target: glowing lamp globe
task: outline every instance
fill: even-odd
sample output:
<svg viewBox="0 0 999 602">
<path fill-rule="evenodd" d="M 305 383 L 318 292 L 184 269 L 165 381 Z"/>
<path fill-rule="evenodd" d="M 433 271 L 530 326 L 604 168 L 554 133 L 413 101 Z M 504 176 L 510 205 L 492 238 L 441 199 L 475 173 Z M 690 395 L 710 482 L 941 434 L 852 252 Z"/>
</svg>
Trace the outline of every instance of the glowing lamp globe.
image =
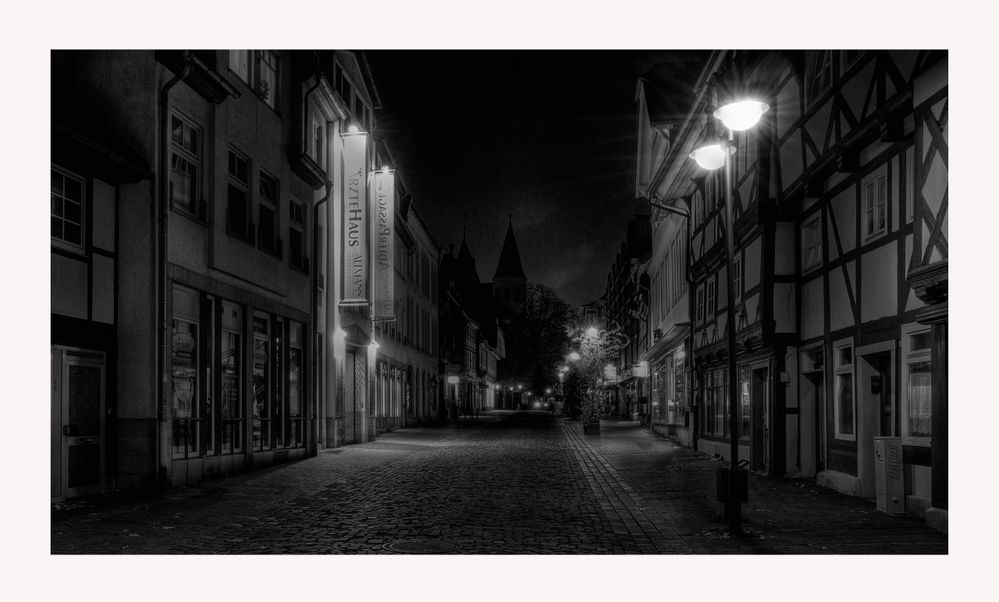
<svg viewBox="0 0 999 602">
<path fill-rule="evenodd" d="M 593 327 L 589 327 L 586 331 L 585 335 L 589 338 L 597 338 L 599 334 L 599 332 L 597 328 Z"/>
<path fill-rule="evenodd" d="M 769 104 L 754 100 L 746 100 L 731 103 L 723 106 L 715 111 L 714 116 L 722 121 L 727 128 L 733 131 L 743 131 L 752 127 L 758 123 L 763 114 L 769 110 Z"/>
<path fill-rule="evenodd" d="M 712 144 L 698 148 L 689 155 L 701 168 L 708 170 L 714 170 L 723 166 L 725 161 L 725 149 L 722 144 Z"/>
</svg>

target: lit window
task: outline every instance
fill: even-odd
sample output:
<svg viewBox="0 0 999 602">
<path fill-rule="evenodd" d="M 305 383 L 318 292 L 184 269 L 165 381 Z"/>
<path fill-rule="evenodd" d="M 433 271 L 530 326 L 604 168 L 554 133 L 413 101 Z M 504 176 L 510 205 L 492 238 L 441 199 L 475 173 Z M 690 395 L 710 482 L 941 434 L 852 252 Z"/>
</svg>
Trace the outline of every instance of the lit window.
<svg viewBox="0 0 999 602">
<path fill-rule="evenodd" d="M 835 402 L 834 407 L 835 435 L 837 439 L 855 440 L 855 412 L 853 388 L 853 364 L 852 359 L 853 349 L 851 340 L 835 344 L 834 351 L 835 368 L 834 385 Z"/>
<path fill-rule="evenodd" d="M 83 250 L 84 180 L 56 168 L 52 168 L 51 175 L 51 236 L 54 241 L 77 250 Z"/>
<path fill-rule="evenodd" d="M 929 438 L 932 433 L 932 411 L 931 332 L 928 326 L 914 325 L 903 329 L 904 372 L 903 377 L 905 399 L 902 410 L 903 435 L 910 437 Z"/>
<path fill-rule="evenodd" d="M 864 213 L 863 217 L 865 241 L 869 240 L 884 234 L 887 230 L 888 209 L 887 196 L 887 172 L 885 168 L 881 168 L 863 180 L 862 188 L 863 192 L 863 203 Z"/>
</svg>

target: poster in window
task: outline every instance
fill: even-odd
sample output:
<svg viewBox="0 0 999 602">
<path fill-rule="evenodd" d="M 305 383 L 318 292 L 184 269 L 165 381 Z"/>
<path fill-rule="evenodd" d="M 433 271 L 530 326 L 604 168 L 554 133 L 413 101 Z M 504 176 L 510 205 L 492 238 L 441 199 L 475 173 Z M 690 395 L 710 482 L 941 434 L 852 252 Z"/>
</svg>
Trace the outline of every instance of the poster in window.
<svg viewBox="0 0 999 602">
<path fill-rule="evenodd" d="M 300 404 L 299 400 L 300 392 L 300 376 L 301 372 L 300 363 L 300 357 L 301 351 L 296 348 L 290 348 L 289 353 L 289 371 L 288 378 L 289 382 L 288 405 L 289 416 L 296 417 L 300 415 Z"/>
<path fill-rule="evenodd" d="M 197 369 L 196 364 L 196 326 L 185 322 L 175 322 L 174 333 L 172 339 L 172 374 L 173 408 L 175 418 L 192 418 L 192 408 L 195 400 Z"/>
</svg>

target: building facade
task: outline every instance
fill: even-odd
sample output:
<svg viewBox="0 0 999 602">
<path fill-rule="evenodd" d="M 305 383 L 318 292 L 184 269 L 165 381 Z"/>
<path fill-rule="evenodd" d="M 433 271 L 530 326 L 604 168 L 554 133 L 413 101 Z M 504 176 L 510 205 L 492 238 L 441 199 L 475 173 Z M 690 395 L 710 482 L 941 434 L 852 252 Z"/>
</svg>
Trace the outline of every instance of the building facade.
<svg viewBox="0 0 999 602">
<path fill-rule="evenodd" d="M 655 201 L 688 200 L 691 214 L 690 263 L 693 386 L 691 404 L 697 415 L 697 448 L 726 457 L 732 435 L 740 439 L 740 456 L 752 469 L 773 475 L 814 477 L 820 483 L 857 496 L 875 497 L 875 445 L 885 436 L 900 444 L 906 510 L 946 526 L 946 436 L 934 429 L 946 424 L 947 145 L 947 57 L 944 51 L 820 51 L 715 52 L 705 61 L 681 125 L 671 130 L 668 150 L 649 178 L 648 195 Z M 735 309 L 727 308 L 723 212 L 726 193 L 722 174 L 700 170 L 687 156 L 699 143 L 718 134 L 716 120 L 704 111 L 734 96 L 736 90 L 760 93 L 771 107 L 758 126 L 736 135 L 734 162 Z M 737 374 L 728 375 L 726 320 L 736 319 Z M 729 433 L 728 386 L 738 386 L 738 433 Z"/>
<path fill-rule="evenodd" d="M 52 242 L 52 500 L 88 494 L 177 486 L 305 457 L 325 448 L 369 440 L 381 431 L 430 417 L 439 385 L 437 359 L 437 247 L 429 230 L 391 171 L 373 170 L 388 163 L 388 150 L 373 143 L 378 96 L 363 54 L 344 51 L 216 50 L 209 51 L 53 51 Z"/>
<path fill-rule="evenodd" d="M 639 214 L 629 220 L 625 239 L 608 274 L 604 297 L 605 307 L 606 328 L 619 330 L 626 337 L 626 343 L 612 363 L 615 369 L 616 382 L 610 391 L 608 413 L 647 420 L 651 409 L 649 393 L 648 365 L 644 359 L 648 344 L 648 315 L 649 283 L 647 270 L 652 248 L 649 214 Z"/>
<path fill-rule="evenodd" d="M 306 148 L 300 131 L 305 116 L 302 83 L 319 65 L 312 53 L 268 51 L 91 51 L 52 53 L 61 101 L 104 121 L 109 137 L 125 139 L 135 155 L 123 154 L 148 167 L 133 188 L 99 178 L 97 172 L 80 165 L 79 129 L 70 123 L 66 138 L 53 146 L 53 355 L 62 409 L 53 413 L 53 448 L 57 447 L 56 425 L 60 420 L 65 462 L 53 468 L 53 476 L 81 469 L 94 456 L 101 457 L 98 483 L 87 491 L 100 492 L 174 486 L 306 456 L 315 448 L 315 396 L 312 378 L 313 226 L 309 209 L 317 186 L 294 168 Z M 77 426 L 80 407 L 102 412 Z M 98 452 L 74 450 L 81 438 L 90 441 Z M 79 488 L 67 485 L 54 498 L 79 494 Z M 104 349 L 93 350 L 97 340 L 114 341 Z M 76 356 L 86 357 L 85 370 L 74 366 Z M 88 333 L 75 340 L 62 332 Z M 109 149 L 113 158 L 127 151 Z"/>
</svg>

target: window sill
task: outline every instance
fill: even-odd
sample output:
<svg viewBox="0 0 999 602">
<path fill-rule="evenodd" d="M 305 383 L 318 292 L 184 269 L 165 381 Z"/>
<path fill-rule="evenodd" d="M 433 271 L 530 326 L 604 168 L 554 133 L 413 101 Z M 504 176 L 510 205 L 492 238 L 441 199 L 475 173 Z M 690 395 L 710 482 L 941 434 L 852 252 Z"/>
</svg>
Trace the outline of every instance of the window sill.
<svg viewBox="0 0 999 602">
<path fill-rule="evenodd" d="M 206 227 L 209 225 L 206 219 L 190 212 L 173 206 L 169 207 L 172 212 L 185 218 L 199 225 Z"/>
</svg>

